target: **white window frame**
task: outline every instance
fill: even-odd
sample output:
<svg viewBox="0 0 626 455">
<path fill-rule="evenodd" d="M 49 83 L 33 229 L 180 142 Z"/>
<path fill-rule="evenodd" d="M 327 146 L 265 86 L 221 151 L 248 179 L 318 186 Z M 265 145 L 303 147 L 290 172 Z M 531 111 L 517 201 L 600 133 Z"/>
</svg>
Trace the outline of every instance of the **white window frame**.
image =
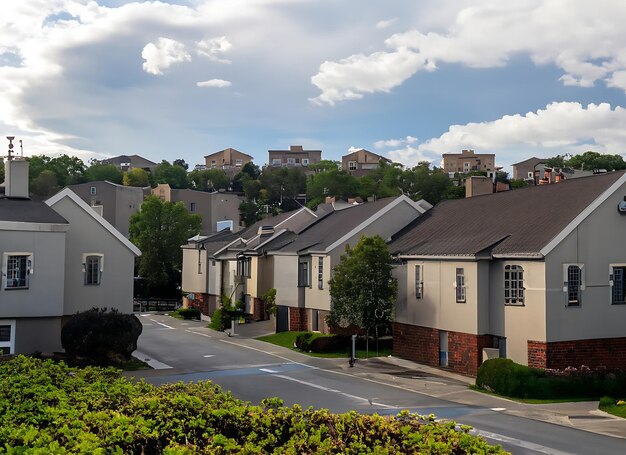
<svg viewBox="0 0 626 455">
<path fill-rule="evenodd" d="M 311 271 L 311 264 L 308 259 L 304 259 L 299 261 L 298 266 L 298 287 L 311 287 L 311 279 L 310 275 Z"/>
<path fill-rule="evenodd" d="M 455 293 L 455 297 L 456 303 L 466 303 L 466 295 L 465 276 L 463 267 L 455 267 L 455 279 L 454 283 Z"/>
<path fill-rule="evenodd" d="M 322 256 L 318 257 L 318 289 L 322 290 L 324 287 L 323 270 L 324 266 L 323 265 L 324 258 L 325 257 Z"/>
<path fill-rule="evenodd" d="M 294 165 L 295 163 L 295 158 L 287 158 L 287 164 L 290 165 Z"/>
<path fill-rule="evenodd" d="M 309 158 L 303 158 L 302 161 L 302 165 L 304 166 L 308 166 L 309 162 Z"/>
<path fill-rule="evenodd" d="M 15 327 L 16 323 L 15 320 L 0 319 L 0 326 L 10 326 L 10 337 L 9 341 L 0 341 L 0 348 L 4 348 L 9 347 L 9 354 L 15 354 Z"/>
<path fill-rule="evenodd" d="M 357 170 L 357 162 L 355 161 L 348 161 L 348 170 L 353 171 L 353 170 Z"/>
<path fill-rule="evenodd" d="M 104 269 L 104 255 L 101 253 L 83 253 L 82 256 L 82 261 L 83 283 L 86 286 L 99 286 L 102 281 L 102 276 Z M 98 268 L 97 283 L 87 282 L 88 274 L 87 266 L 88 264 L 88 260 L 94 257 L 98 258 Z"/>
<path fill-rule="evenodd" d="M 565 293 L 566 303 L 566 307 L 580 307 L 582 302 L 582 293 L 585 289 L 585 271 L 584 264 L 578 263 L 567 263 L 563 265 L 563 292 Z M 569 269 L 572 265 L 579 268 L 579 283 L 577 291 L 577 300 L 570 299 L 570 294 Z"/>
<path fill-rule="evenodd" d="M 90 195 L 96 195 L 97 193 L 97 187 L 93 186 L 91 186 L 90 189 Z"/>
<path fill-rule="evenodd" d="M 6 290 L 24 290 L 30 288 L 30 275 L 34 275 L 34 258 L 32 252 L 3 252 L 2 269 L 2 288 Z M 15 257 L 13 256 L 27 257 L 26 262 L 26 272 L 25 279 L 26 285 L 18 287 L 16 286 L 8 286 L 9 282 L 8 271 L 8 263 L 9 257 Z"/>
<path fill-rule="evenodd" d="M 237 258 L 237 268 L 236 275 L 247 278 L 251 278 L 251 257 L 241 256 Z"/>
<path fill-rule="evenodd" d="M 423 298 L 423 271 L 422 264 L 416 264 L 414 267 L 415 289 L 414 288 L 415 294 L 415 298 L 419 300 Z"/>
<path fill-rule="evenodd" d="M 504 285 L 504 301 L 505 305 L 516 306 L 525 306 L 525 288 L 524 284 L 525 280 L 525 272 L 523 266 L 516 264 L 505 264 L 504 269 L 503 281 Z M 516 274 L 514 279 L 511 274 Z M 506 277 L 508 272 L 509 274 L 509 278 Z"/>
<path fill-rule="evenodd" d="M 280 166 L 282 163 L 282 159 L 280 158 L 273 158 L 272 161 L 272 165 L 275 166 Z"/>
<path fill-rule="evenodd" d="M 613 305 L 619 305 L 626 304 L 626 263 L 618 263 L 614 264 L 610 264 L 609 267 L 609 303 Z M 621 301 L 615 301 L 614 297 L 615 287 L 615 269 L 624 269 L 621 273 L 622 287 L 622 291 L 623 295 Z"/>
<path fill-rule="evenodd" d="M 243 160 L 241 159 L 236 159 L 235 162 L 235 166 L 240 167 L 243 165 Z"/>
</svg>

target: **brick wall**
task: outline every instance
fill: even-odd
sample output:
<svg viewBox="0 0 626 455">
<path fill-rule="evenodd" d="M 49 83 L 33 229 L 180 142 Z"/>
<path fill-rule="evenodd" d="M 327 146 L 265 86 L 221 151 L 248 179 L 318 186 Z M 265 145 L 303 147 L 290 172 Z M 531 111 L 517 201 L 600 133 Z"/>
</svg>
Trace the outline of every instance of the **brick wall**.
<svg viewBox="0 0 626 455">
<path fill-rule="evenodd" d="M 306 308 L 301 308 L 289 307 L 289 331 L 308 331 L 307 317 Z"/>
<path fill-rule="evenodd" d="M 189 301 L 189 306 L 194 307 L 199 309 L 203 315 L 211 317 L 217 307 L 217 296 L 207 294 L 195 293 L 195 299 Z"/>
<path fill-rule="evenodd" d="M 626 370 L 626 337 L 616 338 L 590 339 L 546 343 L 528 340 L 528 364 L 537 368 L 563 369 L 569 366 L 574 367 L 587 366 L 593 369 L 604 368 L 611 370 Z"/>
<path fill-rule="evenodd" d="M 397 323 L 393 323 L 393 354 L 400 357 L 420 363 L 432 366 L 439 366 L 439 329 Z M 448 331 L 448 368 L 458 373 L 470 376 L 476 376 L 478 368 L 482 362 L 482 348 L 494 346 L 495 337 L 491 335 L 477 335 L 459 332 Z"/>
<path fill-rule="evenodd" d="M 439 331 L 436 329 L 405 324 L 394 322 L 392 327 L 393 333 L 393 355 L 424 364 L 432 366 L 439 366 Z"/>
<path fill-rule="evenodd" d="M 252 319 L 256 321 L 260 321 L 269 319 L 269 315 L 266 311 L 266 306 L 264 302 L 259 298 L 253 297 L 251 299 Z"/>
</svg>

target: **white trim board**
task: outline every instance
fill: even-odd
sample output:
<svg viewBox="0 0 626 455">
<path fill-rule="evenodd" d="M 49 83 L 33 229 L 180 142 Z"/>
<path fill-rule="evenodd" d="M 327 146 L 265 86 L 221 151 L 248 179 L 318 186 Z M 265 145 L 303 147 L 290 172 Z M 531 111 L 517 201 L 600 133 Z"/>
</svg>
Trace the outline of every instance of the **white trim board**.
<svg viewBox="0 0 626 455">
<path fill-rule="evenodd" d="M 54 205 L 66 197 L 71 200 L 114 236 L 119 241 L 137 256 L 141 256 L 141 251 L 112 225 L 97 213 L 83 200 L 74 192 L 70 188 L 65 188 L 44 202 L 54 210 L 53 204 Z"/>
</svg>

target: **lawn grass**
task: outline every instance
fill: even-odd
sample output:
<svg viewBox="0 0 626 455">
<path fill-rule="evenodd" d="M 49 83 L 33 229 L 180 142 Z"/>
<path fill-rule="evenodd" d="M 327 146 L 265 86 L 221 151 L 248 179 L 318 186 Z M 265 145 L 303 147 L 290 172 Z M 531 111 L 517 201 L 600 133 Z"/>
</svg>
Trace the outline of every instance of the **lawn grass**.
<svg viewBox="0 0 626 455">
<path fill-rule="evenodd" d="M 298 331 L 287 331 L 257 338 L 259 340 L 280 346 L 315 357 L 326 358 L 347 358 L 350 354 L 350 348 L 342 349 L 337 351 L 321 353 L 305 352 L 295 347 L 295 343 L 297 336 L 308 332 Z M 356 355 L 357 359 L 362 359 L 380 356 L 387 356 L 391 355 L 391 349 L 380 349 L 377 356 L 375 346 L 375 342 L 371 341 L 370 346 L 369 353 L 363 349 L 356 349 Z"/>
<path fill-rule="evenodd" d="M 531 404 L 538 404 L 561 403 L 574 402 L 597 401 L 597 398 L 589 397 L 577 397 L 565 398 L 545 399 L 523 398 L 506 396 L 491 392 L 476 385 L 471 385 L 468 387 L 472 390 L 496 397 L 503 398 L 522 403 Z"/>
<path fill-rule="evenodd" d="M 608 397 L 604 397 L 600 400 L 599 409 L 603 411 L 618 417 L 626 418 L 626 404 L 617 405 L 617 400 Z"/>
</svg>

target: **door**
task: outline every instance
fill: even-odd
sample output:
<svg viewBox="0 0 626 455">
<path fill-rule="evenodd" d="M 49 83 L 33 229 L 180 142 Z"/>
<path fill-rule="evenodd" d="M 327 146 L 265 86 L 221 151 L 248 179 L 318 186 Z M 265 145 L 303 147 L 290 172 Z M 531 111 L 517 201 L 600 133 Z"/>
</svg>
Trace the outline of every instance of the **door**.
<svg viewBox="0 0 626 455">
<path fill-rule="evenodd" d="M 283 332 L 289 330 L 289 307 L 283 306 L 277 306 L 276 317 L 276 332 Z"/>
</svg>

